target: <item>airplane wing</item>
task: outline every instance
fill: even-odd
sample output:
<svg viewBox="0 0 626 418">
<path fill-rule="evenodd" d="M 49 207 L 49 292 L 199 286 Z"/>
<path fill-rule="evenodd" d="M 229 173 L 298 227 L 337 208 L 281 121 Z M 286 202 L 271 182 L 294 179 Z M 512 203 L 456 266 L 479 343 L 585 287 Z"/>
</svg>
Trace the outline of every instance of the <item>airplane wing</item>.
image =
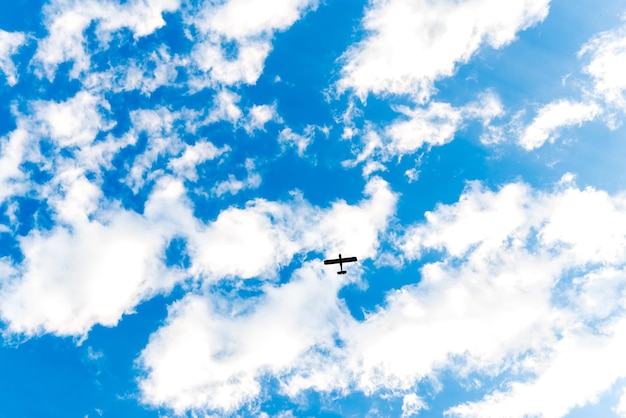
<svg viewBox="0 0 626 418">
<path fill-rule="evenodd" d="M 357 261 L 357 257 L 346 257 L 348 258 L 334 259 L 324 260 L 324 264 L 328 265 L 329 264 L 333 264 L 346 263 L 353 262 Z"/>
</svg>

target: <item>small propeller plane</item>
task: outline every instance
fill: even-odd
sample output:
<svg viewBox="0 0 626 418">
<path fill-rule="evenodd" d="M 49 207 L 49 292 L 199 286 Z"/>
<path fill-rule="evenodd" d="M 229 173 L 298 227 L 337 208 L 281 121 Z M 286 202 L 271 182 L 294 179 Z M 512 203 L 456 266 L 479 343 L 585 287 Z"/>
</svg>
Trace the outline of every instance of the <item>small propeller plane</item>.
<svg viewBox="0 0 626 418">
<path fill-rule="evenodd" d="M 335 259 L 332 259 L 324 260 L 324 264 L 326 265 L 333 264 L 340 264 L 340 271 L 337 272 L 337 274 L 346 274 L 346 272 L 343 268 L 343 263 L 355 262 L 357 261 L 357 257 L 352 257 L 342 258 L 341 254 L 339 254 L 339 258 Z"/>
</svg>

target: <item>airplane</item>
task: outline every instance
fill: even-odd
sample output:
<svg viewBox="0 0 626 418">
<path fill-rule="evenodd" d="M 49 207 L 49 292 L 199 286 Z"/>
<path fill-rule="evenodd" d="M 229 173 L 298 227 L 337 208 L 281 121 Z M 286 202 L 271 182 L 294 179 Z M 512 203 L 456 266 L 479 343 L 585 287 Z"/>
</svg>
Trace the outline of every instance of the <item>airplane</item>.
<svg viewBox="0 0 626 418">
<path fill-rule="evenodd" d="M 338 274 L 346 274 L 346 272 L 343 268 L 343 263 L 355 262 L 357 261 L 357 257 L 352 257 L 342 258 L 341 254 L 339 254 L 339 258 L 338 259 L 334 259 L 324 260 L 324 264 L 326 265 L 339 263 L 340 265 L 340 271 L 336 273 Z"/>
</svg>

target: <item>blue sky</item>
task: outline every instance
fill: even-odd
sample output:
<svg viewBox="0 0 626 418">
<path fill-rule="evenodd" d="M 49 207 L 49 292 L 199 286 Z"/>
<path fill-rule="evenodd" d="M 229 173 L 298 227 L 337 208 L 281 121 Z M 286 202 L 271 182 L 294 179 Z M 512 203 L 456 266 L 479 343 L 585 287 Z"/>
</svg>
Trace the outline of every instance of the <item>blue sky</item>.
<svg viewBox="0 0 626 418">
<path fill-rule="evenodd" d="M 355 2 L 311 0 L 53 0 L 7 2 L 0 22 L 0 417 L 173 417 L 234 416 L 545 417 L 626 416 L 626 173 L 624 169 L 626 94 L 626 1 L 548 0 L 392 0 Z M 321 261 L 340 253 L 360 259 L 342 276 Z"/>
</svg>

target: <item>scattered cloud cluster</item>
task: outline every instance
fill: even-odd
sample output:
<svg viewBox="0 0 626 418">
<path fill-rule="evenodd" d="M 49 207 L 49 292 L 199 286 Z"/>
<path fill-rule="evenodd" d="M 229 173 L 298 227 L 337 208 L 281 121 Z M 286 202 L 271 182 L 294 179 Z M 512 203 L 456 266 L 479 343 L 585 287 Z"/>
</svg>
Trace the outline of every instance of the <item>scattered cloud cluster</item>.
<svg viewBox="0 0 626 418">
<path fill-rule="evenodd" d="M 34 58 L 35 62 L 40 64 L 44 74 L 48 79 L 53 79 L 58 65 L 67 62 L 72 62 L 73 67 L 71 73 L 72 77 L 77 77 L 89 70 L 91 64 L 90 53 L 86 49 L 86 43 L 85 32 L 92 23 L 96 25 L 95 32 L 99 41 L 104 47 L 110 42 L 114 34 L 124 28 L 130 30 L 135 38 L 145 37 L 165 25 L 163 14 L 177 10 L 180 6 L 180 0 L 159 0 L 147 2 L 140 0 L 133 0 L 120 4 L 115 2 L 92 0 L 79 2 L 68 0 L 55 0 L 44 7 L 45 21 L 49 36 L 39 41 L 37 51 Z"/>
<path fill-rule="evenodd" d="M 351 315 L 337 293 L 344 284 L 309 262 L 296 271 L 290 283 L 278 286 L 267 283 L 260 298 L 222 300 L 218 294 L 190 295 L 171 308 L 166 325 L 154 334 L 140 358 L 147 375 L 140 381 L 145 403 L 165 405 L 179 412 L 192 409 L 231 412 L 260 397 L 264 380 L 276 377 L 284 394 L 295 397 L 308 388 L 323 392 L 357 390 L 370 394 L 387 391 L 405 396 L 403 410 L 407 414 L 426 408 L 425 401 L 413 393 L 417 384 L 437 379 L 440 371 L 449 369 L 462 378 L 477 372 L 492 376 L 506 376 L 509 383 L 480 400 L 451 407 L 446 414 L 459 417 L 548 415 L 560 416 L 595 399 L 626 373 L 619 365 L 624 345 L 626 285 L 624 278 L 626 223 L 624 198 L 566 183 L 551 192 L 539 192 L 522 183 L 511 183 L 494 192 L 474 183 L 453 205 L 441 205 L 427 215 L 426 221 L 410 228 L 397 242 L 407 260 L 417 258 L 429 250 L 445 254 L 441 262 L 424 264 L 420 280 L 389 293 L 384 303 L 359 323 Z M 590 226 L 579 229 L 580 219 L 587 219 Z"/>
</svg>

